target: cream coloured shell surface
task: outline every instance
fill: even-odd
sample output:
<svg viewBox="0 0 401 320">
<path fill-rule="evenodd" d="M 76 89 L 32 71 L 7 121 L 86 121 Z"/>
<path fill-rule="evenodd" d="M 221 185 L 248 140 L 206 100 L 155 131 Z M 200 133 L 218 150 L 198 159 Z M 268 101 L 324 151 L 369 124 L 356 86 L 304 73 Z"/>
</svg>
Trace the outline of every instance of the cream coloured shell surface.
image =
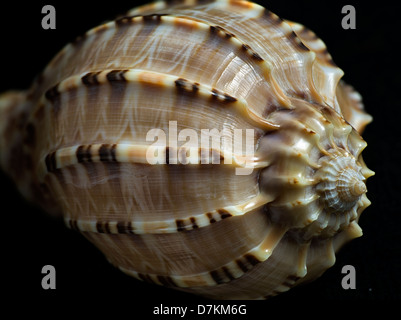
<svg viewBox="0 0 401 320">
<path fill-rule="evenodd" d="M 366 145 L 360 135 L 371 117 L 365 113 L 359 94 L 341 80 L 343 73 L 334 63 L 324 44 L 313 32 L 294 22 L 285 21 L 257 4 L 244 1 L 185 1 L 170 3 L 160 1 L 131 10 L 123 17 L 95 28 L 65 47 L 51 62 L 27 92 L 7 92 L 0 96 L 0 159 L 3 170 L 11 175 L 24 197 L 41 205 L 46 211 L 63 217 L 68 227 L 78 230 L 101 250 L 112 264 L 135 278 L 212 298 L 227 299 L 254 299 L 270 297 L 301 283 L 315 279 L 335 262 L 335 253 L 344 243 L 362 234 L 357 222 L 361 213 L 370 203 L 366 196 L 365 180 L 374 173 L 365 166 L 361 153 Z M 222 143 L 208 149 L 184 135 L 177 142 L 157 147 L 157 162 L 149 162 L 149 151 L 156 143 L 148 134 L 152 132 L 167 133 L 168 138 L 186 131 L 201 136 L 205 129 Z M 252 152 L 247 154 L 234 131 L 251 132 Z"/>
</svg>

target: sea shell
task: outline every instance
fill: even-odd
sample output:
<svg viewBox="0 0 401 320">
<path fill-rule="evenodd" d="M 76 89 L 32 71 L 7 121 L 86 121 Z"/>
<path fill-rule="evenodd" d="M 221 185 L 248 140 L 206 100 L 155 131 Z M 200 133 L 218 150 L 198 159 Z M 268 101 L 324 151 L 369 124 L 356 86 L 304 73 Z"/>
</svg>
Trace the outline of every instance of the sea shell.
<svg viewBox="0 0 401 320">
<path fill-rule="evenodd" d="M 357 222 L 361 213 L 370 203 L 366 196 L 366 179 L 374 173 L 365 166 L 361 153 L 366 145 L 360 134 L 372 118 L 364 112 L 361 98 L 355 90 L 341 80 L 343 73 L 334 63 L 324 44 L 313 32 L 294 22 L 285 21 L 257 4 L 244 1 L 184 1 L 158 2 L 131 10 L 126 16 L 92 29 L 65 47 L 50 63 L 27 92 L 6 92 L 0 96 L 0 158 L 2 167 L 14 180 L 22 194 L 51 213 L 62 215 L 68 227 L 78 230 L 101 250 L 112 264 L 135 278 L 212 298 L 229 299 L 253 299 L 270 297 L 301 283 L 315 279 L 334 263 L 336 251 L 346 242 L 362 234 Z"/>
</svg>

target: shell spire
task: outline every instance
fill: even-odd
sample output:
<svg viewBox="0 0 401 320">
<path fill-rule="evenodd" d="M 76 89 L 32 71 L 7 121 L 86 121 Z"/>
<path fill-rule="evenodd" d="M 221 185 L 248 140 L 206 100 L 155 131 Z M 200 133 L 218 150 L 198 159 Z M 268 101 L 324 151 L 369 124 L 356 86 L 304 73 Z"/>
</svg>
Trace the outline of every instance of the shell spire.
<svg viewBox="0 0 401 320">
<path fill-rule="evenodd" d="M 357 179 L 353 179 L 352 181 L 353 182 L 348 185 L 350 185 L 349 189 L 348 189 L 351 195 L 357 197 L 367 192 L 366 184 L 362 181 Z"/>
<path fill-rule="evenodd" d="M 342 212 L 348 210 L 355 205 L 361 196 L 367 192 L 367 189 L 364 181 L 365 179 L 361 172 L 362 168 L 352 157 L 342 155 L 333 158 L 329 157 L 323 161 L 324 167 L 320 169 L 317 175 L 321 181 L 317 186 L 317 190 L 321 193 L 321 197 L 324 205 L 336 212 Z"/>
</svg>

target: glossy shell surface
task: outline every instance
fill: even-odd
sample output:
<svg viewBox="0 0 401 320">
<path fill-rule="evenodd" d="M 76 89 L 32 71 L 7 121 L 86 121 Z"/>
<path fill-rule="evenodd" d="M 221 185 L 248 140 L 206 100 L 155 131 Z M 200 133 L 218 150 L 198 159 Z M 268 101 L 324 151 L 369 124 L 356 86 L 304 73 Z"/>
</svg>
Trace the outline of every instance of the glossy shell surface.
<svg viewBox="0 0 401 320">
<path fill-rule="evenodd" d="M 370 203 L 366 196 L 366 179 L 373 174 L 364 163 L 360 152 L 367 146 L 360 134 L 372 118 L 364 112 L 361 98 L 355 90 L 341 80 L 343 73 L 334 63 L 323 42 L 311 31 L 296 23 L 284 20 L 259 5 L 244 1 L 175 1 L 154 3 L 131 10 L 123 17 L 93 29 L 66 46 L 49 64 L 27 92 L 7 92 L 0 96 L 0 157 L 2 168 L 14 179 L 22 194 L 53 214 L 62 215 L 68 227 L 79 231 L 102 251 L 110 262 L 126 273 L 138 279 L 217 299 L 254 299 L 270 297 L 301 283 L 315 279 L 334 263 L 336 251 L 346 242 L 363 234 L 357 223 L 361 213 Z M 200 144 L 206 129 L 208 144 Z M 213 136 L 221 143 L 212 145 Z"/>
</svg>

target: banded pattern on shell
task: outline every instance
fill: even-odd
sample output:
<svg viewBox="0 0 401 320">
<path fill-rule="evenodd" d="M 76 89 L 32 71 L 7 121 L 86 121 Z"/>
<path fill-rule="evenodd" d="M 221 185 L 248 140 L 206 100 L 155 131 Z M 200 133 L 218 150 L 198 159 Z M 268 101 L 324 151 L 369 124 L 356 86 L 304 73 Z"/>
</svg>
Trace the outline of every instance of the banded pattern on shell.
<svg viewBox="0 0 401 320">
<path fill-rule="evenodd" d="M 225 0 L 183 0 L 179 1 L 160 1 L 131 10 L 123 17 L 96 27 L 66 46 L 49 64 L 27 92 L 7 92 L 0 96 L 0 161 L 3 169 L 11 175 L 26 198 L 39 204 L 50 213 L 62 215 L 67 226 L 80 232 L 103 252 L 109 261 L 124 272 L 138 279 L 213 298 L 226 299 L 254 299 L 270 297 L 301 283 L 315 279 L 334 263 L 336 251 L 346 242 L 362 234 L 357 222 L 361 213 L 370 203 L 366 196 L 366 179 L 374 173 L 365 166 L 361 153 L 366 145 L 360 135 L 372 118 L 364 112 L 360 95 L 341 80 L 343 73 L 334 63 L 323 42 L 311 31 L 296 23 L 283 20 L 263 7 L 247 1 Z M 245 132 L 251 132 L 252 152 L 248 154 L 244 145 Z M 192 136 L 200 137 L 207 132 L 207 143 L 202 144 Z M 169 142 L 152 149 L 163 136 Z M 149 150 L 154 150 L 155 162 L 149 161 Z M 218 146 L 209 142 L 219 140 Z"/>
</svg>

